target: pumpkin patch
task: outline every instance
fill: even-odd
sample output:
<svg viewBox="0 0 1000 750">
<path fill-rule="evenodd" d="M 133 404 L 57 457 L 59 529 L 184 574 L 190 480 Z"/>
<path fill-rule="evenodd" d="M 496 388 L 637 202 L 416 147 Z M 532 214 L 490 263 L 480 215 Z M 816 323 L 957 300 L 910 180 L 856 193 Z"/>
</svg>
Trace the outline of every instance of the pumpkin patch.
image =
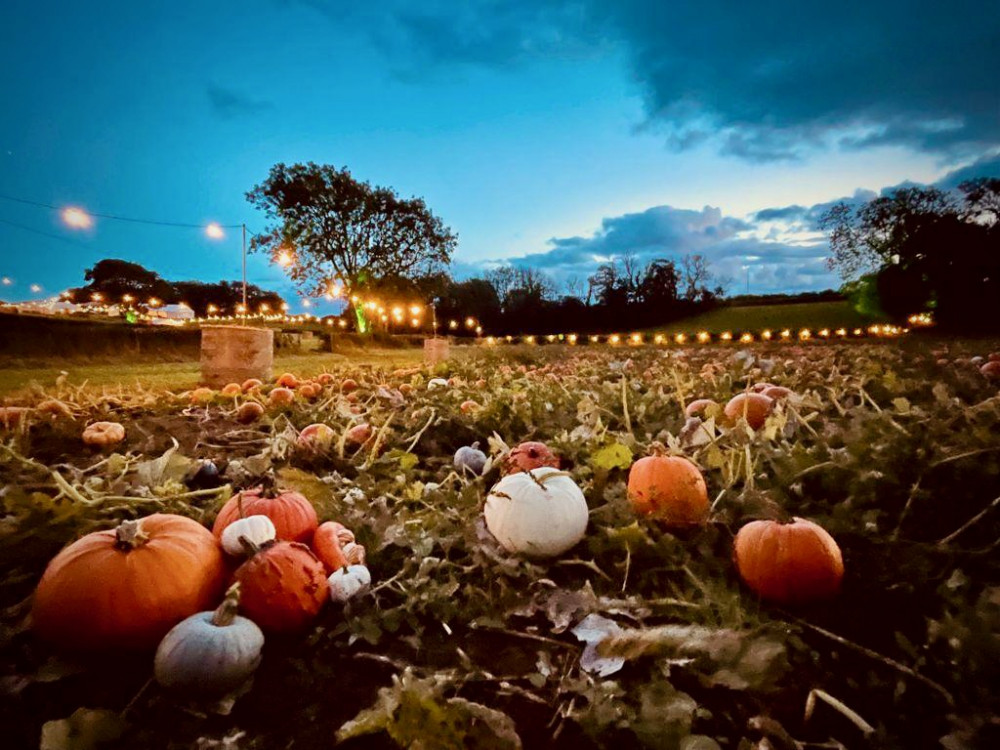
<svg viewBox="0 0 1000 750">
<path fill-rule="evenodd" d="M 119 733 L 109 748 L 330 746 L 525 747 L 584 750 L 608 747 L 968 747 L 991 746 L 993 651 L 1000 483 L 996 384 L 980 370 L 997 344 L 841 341 L 831 328 L 829 340 L 741 341 L 690 346 L 671 336 L 634 345 L 630 333 L 615 345 L 557 342 L 452 344 L 452 358 L 434 365 L 362 364 L 330 352 L 279 354 L 277 376 L 287 369 L 296 380 L 233 383 L 192 404 L 192 382 L 168 391 L 87 389 L 81 380 L 43 386 L 3 402 L 12 422 L 0 432 L 0 678 L 0 718 L 14 748 L 105 725 Z M 100 445 L 83 443 L 83 430 L 102 422 L 113 425 Z"/>
</svg>

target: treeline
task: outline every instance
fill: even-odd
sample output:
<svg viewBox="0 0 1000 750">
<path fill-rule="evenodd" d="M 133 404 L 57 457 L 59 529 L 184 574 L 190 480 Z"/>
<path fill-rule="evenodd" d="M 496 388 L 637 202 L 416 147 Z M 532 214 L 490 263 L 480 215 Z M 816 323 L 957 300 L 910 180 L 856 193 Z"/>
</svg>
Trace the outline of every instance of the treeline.
<svg viewBox="0 0 1000 750">
<path fill-rule="evenodd" d="M 994 332 L 1000 329 L 1000 178 L 983 178 L 962 183 L 955 193 L 931 187 L 910 187 L 899 189 L 856 207 L 843 203 L 833 206 L 822 218 L 822 226 L 829 232 L 832 252 L 831 265 L 851 281 L 844 288 L 859 311 L 904 320 L 913 313 L 930 312 L 941 327 L 962 332 Z"/>
<path fill-rule="evenodd" d="M 415 297 L 435 300 L 439 330 L 458 335 L 473 335 L 477 325 L 492 334 L 540 334 L 572 332 L 610 332 L 661 325 L 708 309 L 718 304 L 724 289 L 716 282 L 703 255 L 688 255 L 677 261 L 667 258 L 656 259 L 646 264 L 639 263 L 633 254 L 600 265 L 595 273 L 584 280 L 571 277 L 560 286 L 548 273 L 536 268 L 507 265 L 496 268 L 479 277 L 458 281 L 443 273 L 412 279 L 394 278 L 366 285 L 364 293 L 379 297 Z"/>
<path fill-rule="evenodd" d="M 68 301 L 83 303 L 99 300 L 107 304 L 123 304 L 140 308 L 154 306 L 184 303 L 193 309 L 196 315 L 203 316 L 212 313 L 223 315 L 234 314 L 242 301 L 242 282 L 234 281 L 210 283 L 195 281 L 171 282 L 138 264 L 118 259 L 103 259 L 85 272 L 86 285 L 68 291 Z M 285 302 L 277 292 L 264 290 L 255 285 L 247 284 L 247 301 L 249 309 L 256 312 L 264 305 L 277 312 Z"/>
</svg>

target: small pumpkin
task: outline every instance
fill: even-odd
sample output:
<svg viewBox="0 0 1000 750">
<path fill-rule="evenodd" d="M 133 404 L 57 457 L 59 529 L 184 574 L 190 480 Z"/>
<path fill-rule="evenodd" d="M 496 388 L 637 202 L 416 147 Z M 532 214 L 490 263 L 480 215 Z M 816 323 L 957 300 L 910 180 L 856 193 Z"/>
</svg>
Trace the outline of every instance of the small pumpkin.
<svg viewBox="0 0 1000 750">
<path fill-rule="evenodd" d="M 341 392 L 344 394 L 348 394 L 358 389 L 359 386 L 356 380 L 349 378 L 342 380 L 341 387 Z"/>
<path fill-rule="evenodd" d="M 980 372 L 989 379 L 1000 379 L 1000 361 L 991 359 L 980 367 Z"/>
<path fill-rule="evenodd" d="M 839 546 L 829 533 L 819 525 L 801 518 L 794 518 L 790 523 L 768 520 L 753 521 L 740 529 L 734 541 L 734 559 L 740 577 L 748 587 L 764 599 L 778 604 L 791 605 L 805 604 L 830 598 L 838 593 L 844 573 L 842 556 Z"/>
<path fill-rule="evenodd" d="M 315 553 L 330 572 L 349 565 L 349 561 L 343 550 L 343 545 L 355 542 L 354 534 L 340 523 L 328 521 L 320 525 L 314 534 L 312 546 Z"/>
<path fill-rule="evenodd" d="M 240 384 L 234 382 L 226 385 L 220 391 L 221 395 L 227 397 L 233 397 L 242 394 L 242 388 Z"/>
<path fill-rule="evenodd" d="M 760 392 L 762 396 L 769 398 L 773 401 L 785 400 L 794 397 L 795 393 L 789 388 L 781 386 L 771 386 Z"/>
<path fill-rule="evenodd" d="M 654 454 L 640 459 L 634 463 L 630 470 L 627 484 L 629 500 L 637 513 L 654 518 L 671 527 L 680 527 L 704 523 L 709 511 L 709 503 L 706 484 L 700 469 L 687 459 L 679 456 L 662 455 L 662 446 L 654 445 Z"/>
<path fill-rule="evenodd" d="M 257 488 L 242 491 L 228 500 L 221 509 L 214 523 L 212 531 L 216 538 L 220 539 L 226 528 L 237 519 L 260 515 L 267 516 L 274 524 L 277 539 L 309 543 L 318 525 L 318 517 L 312 504 L 303 494 L 290 490 L 274 490 L 270 488 Z"/>
<path fill-rule="evenodd" d="M 764 424 L 773 407 L 773 400 L 765 395 L 756 393 L 742 393 L 733 397 L 726 405 L 724 410 L 726 417 L 734 422 L 743 417 L 753 430 L 759 430 Z"/>
<path fill-rule="evenodd" d="M 434 390 L 442 388 L 448 388 L 449 386 L 448 380 L 441 378 L 432 378 L 427 385 L 427 390 Z"/>
<path fill-rule="evenodd" d="M 463 446 L 456 451 L 453 461 L 455 467 L 461 474 L 469 473 L 479 477 L 483 474 L 487 460 L 486 454 L 478 448 L 478 442 L 470 446 Z"/>
<path fill-rule="evenodd" d="M 773 384 L 768 382 L 759 382 L 754 384 L 750 388 L 750 390 L 755 393 L 762 393 L 770 388 L 777 387 Z"/>
<path fill-rule="evenodd" d="M 295 398 L 294 391 L 285 387 L 276 387 L 268 394 L 268 403 L 273 406 L 287 406 L 293 404 Z"/>
<path fill-rule="evenodd" d="M 701 398 L 692 401 L 685 407 L 685 417 L 690 418 L 696 416 L 705 411 L 710 407 L 719 406 L 713 399 Z"/>
<path fill-rule="evenodd" d="M 251 378 L 244 381 L 241 386 L 242 391 L 245 393 L 249 392 L 253 390 L 259 389 L 263 386 L 263 382 L 259 379 L 255 378 Z"/>
<path fill-rule="evenodd" d="M 199 387 L 190 392 L 189 397 L 190 403 L 196 405 L 202 405 L 210 403 L 215 397 L 215 393 L 211 388 L 203 387 Z"/>
<path fill-rule="evenodd" d="M 174 625 L 185 618 L 214 604 L 224 585 L 225 566 L 221 548 L 208 530 L 192 519 L 172 514 L 154 514 L 136 521 L 123 521 L 117 528 L 90 533 L 63 549 L 48 565 L 35 592 L 32 610 L 33 629 L 42 639 L 69 650 L 152 649 Z"/>
<path fill-rule="evenodd" d="M 470 413 L 478 410 L 482 408 L 480 404 L 472 399 L 463 401 L 460 405 L 460 410 L 464 413 Z"/>
<path fill-rule="evenodd" d="M 347 431 L 345 437 L 345 443 L 348 445 L 357 446 L 362 445 L 368 441 L 372 435 L 372 429 L 370 425 L 366 423 L 362 423 L 354 426 Z"/>
<path fill-rule="evenodd" d="M 159 684 L 166 688 L 198 696 L 221 696 L 233 692 L 246 683 L 260 664 L 264 638 L 263 631 L 251 620 L 238 615 L 239 591 L 240 587 L 238 583 L 231 587 L 221 605 L 214 611 L 205 611 L 194 614 L 174 626 L 158 645 L 154 661 L 154 677 Z"/>
<path fill-rule="evenodd" d="M 276 385 L 280 387 L 293 389 L 297 387 L 299 383 L 297 376 L 292 373 L 286 372 L 281 375 L 276 381 Z"/>
<path fill-rule="evenodd" d="M 366 590 L 371 584 L 371 573 L 365 565 L 357 564 L 337 569 L 328 577 L 328 583 L 331 601 L 342 603 L 347 601 Z"/>
<path fill-rule="evenodd" d="M 121 423 L 105 421 L 101 421 L 90 424 L 83 430 L 82 439 L 85 444 L 100 447 L 106 447 L 116 445 L 124 440 L 125 436 L 125 430 Z"/>
<path fill-rule="evenodd" d="M 307 546 L 296 542 L 278 541 L 260 549 L 235 572 L 234 577 L 241 587 L 240 611 L 267 632 L 286 633 L 301 631 L 319 612 L 329 596 L 329 587 L 324 566 Z"/>
<path fill-rule="evenodd" d="M 277 539 L 277 533 L 274 523 L 266 515 L 252 515 L 242 518 L 238 518 L 224 528 L 220 538 L 221 545 L 225 552 L 234 557 L 245 557 L 253 547 L 259 547 Z"/>
<path fill-rule="evenodd" d="M 543 443 L 535 441 L 528 441 L 520 444 L 511 450 L 502 459 L 502 469 L 504 474 L 528 471 L 542 467 L 550 467 L 558 469 L 560 465 L 560 459 Z"/>
<path fill-rule="evenodd" d="M 486 526 L 503 548 L 512 553 L 537 558 L 551 558 L 564 553 L 583 539 L 588 523 L 588 508 L 582 491 L 567 474 L 551 467 L 540 467 L 529 471 L 511 474 L 502 478 L 491 490 L 486 500 L 484 511 Z"/>
<path fill-rule="evenodd" d="M 57 399 L 47 399 L 38 404 L 35 411 L 54 417 L 68 417 L 72 418 L 73 413 L 70 407 L 64 402 Z"/>
<path fill-rule="evenodd" d="M 316 382 L 323 386 L 327 386 L 332 384 L 334 380 L 332 373 L 324 372 L 319 374 L 316 378 Z"/>
<path fill-rule="evenodd" d="M 264 408 L 260 403 L 253 401 L 247 401 L 239 406 L 236 413 L 236 420 L 242 424 L 250 424 L 254 422 L 262 416 L 264 412 Z"/>
<path fill-rule="evenodd" d="M 297 443 L 299 447 L 318 452 L 327 450 L 334 441 L 336 434 L 332 428 L 325 424 L 321 423 L 315 423 L 307 426 L 300 432 L 297 439 Z"/>
<path fill-rule="evenodd" d="M 322 387 L 317 383 L 306 383 L 300 386 L 299 391 L 300 395 L 304 398 L 311 401 L 319 397 L 322 391 Z"/>
</svg>

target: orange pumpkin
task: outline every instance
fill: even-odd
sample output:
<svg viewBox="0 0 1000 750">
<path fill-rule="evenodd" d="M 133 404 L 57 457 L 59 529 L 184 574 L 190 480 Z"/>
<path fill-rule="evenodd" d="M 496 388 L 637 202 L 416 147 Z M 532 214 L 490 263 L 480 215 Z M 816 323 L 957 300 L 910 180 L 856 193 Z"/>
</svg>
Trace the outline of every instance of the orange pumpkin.
<svg viewBox="0 0 1000 750">
<path fill-rule="evenodd" d="M 318 519 L 315 509 L 308 499 L 300 493 L 289 490 L 274 492 L 260 488 L 242 491 L 228 500 L 220 511 L 213 526 L 212 532 L 217 539 L 221 539 L 222 532 L 231 523 L 239 518 L 255 515 L 265 515 L 274 523 L 277 539 L 309 543 L 318 525 Z"/>
<path fill-rule="evenodd" d="M 317 383 L 304 383 L 299 389 L 299 393 L 308 400 L 314 400 L 321 394 L 322 390 L 321 386 Z"/>
<path fill-rule="evenodd" d="M 268 394 L 268 403 L 273 406 L 284 406 L 291 405 L 294 401 L 294 393 L 291 389 L 283 387 L 276 387 Z"/>
<path fill-rule="evenodd" d="M 773 407 L 773 400 L 763 394 L 751 393 L 741 393 L 731 399 L 726 405 L 724 411 L 727 418 L 733 421 L 743 418 L 752 429 L 757 430 L 763 426 Z"/>
<path fill-rule="evenodd" d="M 754 521 L 741 528 L 734 541 L 734 557 L 738 573 L 746 585 L 765 600 L 786 605 L 804 604 L 830 598 L 838 593 L 844 573 L 844 567 L 840 548 L 830 534 L 817 524 L 801 518 L 795 518 L 789 523 L 767 520 Z"/>
<path fill-rule="evenodd" d="M 687 526 L 703 523 L 709 513 L 709 503 L 706 484 L 700 470 L 690 461 L 682 457 L 656 454 L 639 459 L 630 469 L 628 481 L 628 496 L 636 512 L 663 522 L 668 526 Z"/>
<path fill-rule="evenodd" d="M 362 445 L 368 441 L 372 435 L 372 429 L 370 425 L 366 423 L 361 423 L 349 429 L 345 436 L 345 443 L 348 445 Z"/>
<path fill-rule="evenodd" d="M 685 416 L 689 418 L 695 416 L 704 411 L 711 406 L 717 406 L 716 402 L 711 399 L 704 398 L 700 398 L 689 403 L 685 409 Z"/>
<path fill-rule="evenodd" d="M 255 421 L 263 415 L 264 409 L 260 403 L 253 401 L 247 401 L 239 406 L 237 410 L 236 417 L 237 421 L 243 424 L 249 424 Z"/>
<path fill-rule="evenodd" d="M 276 382 L 276 385 L 285 388 L 289 388 L 293 389 L 296 388 L 299 382 L 297 377 L 292 373 L 286 372 L 279 377 Z"/>
<path fill-rule="evenodd" d="M 359 387 L 357 382 L 353 379 L 348 378 L 343 380 L 341 384 L 341 392 L 345 394 L 350 393 L 354 391 Z"/>
<path fill-rule="evenodd" d="M 225 565 L 221 548 L 210 532 L 193 519 L 171 514 L 155 514 L 136 521 L 125 521 L 117 528 L 90 533 L 63 549 L 49 564 L 35 592 L 32 611 L 33 628 L 39 636 L 57 646 L 73 650 L 136 649 L 153 648 L 171 628 L 186 617 L 215 605 L 224 585 Z"/>
<path fill-rule="evenodd" d="M 240 384 L 233 382 L 224 386 L 220 392 L 222 396 L 229 397 L 237 396 L 242 393 L 242 388 Z"/>
<path fill-rule="evenodd" d="M 775 401 L 787 399 L 795 394 L 791 389 L 781 386 L 770 386 L 762 391 L 760 394 Z"/>
<path fill-rule="evenodd" d="M 480 404 L 473 400 L 464 400 L 460 405 L 460 410 L 464 413 L 469 413 L 477 410 L 481 408 Z"/>
<path fill-rule="evenodd" d="M 996 379 L 1000 378 L 1000 361 L 991 359 L 980 367 L 980 372 L 989 379 Z"/>
<path fill-rule="evenodd" d="M 215 393 L 211 388 L 205 387 L 199 387 L 190 392 L 189 397 L 190 403 L 197 405 L 210 403 L 215 398 Z"/>
<path fill-rule="evenodd" d="M 546 466 L 559 469 L 560 459 L 543 442 L 529 441 L 520 444 L 511 450 L 502 460 L 502 473 L 506 474 L 529 471 Z"/>
<path fill-rule="evenodd" d="M 333 521 L 328 521 L 320 525 L 315 532 L 312 546 L 316 555 L 330 572 L 343 568 L 350 564 L 343 550 L 343 544 L 354 542 L 354 534 L 341 524 Z"/>
<path fill-rule="evenodd" d="M 234 578 L 240 585 L 240 611 L 266 632 L 290 633 L 302 630 L 319 612 L 330 594 L 323 564 L 306 545 L 295 542 L 280 541 L 262 548 L 235 571 Z"/>
<path fill-rule="evenodd" d="M 251 378 L 246 380 L 242 383 L 241 388 L 243 392 L 249 392 L 249 391 L 261 388 L 263 384 L 261 380 L 255 378 Z"/>
<path fill-rule="evenodd" d="M 320 385 L 325 386 L 332 384 L 333 380 L 334 380 L 333 375 L 327 372 L 319 374 L 316 378 L 316 380 Z"/>
</svg>

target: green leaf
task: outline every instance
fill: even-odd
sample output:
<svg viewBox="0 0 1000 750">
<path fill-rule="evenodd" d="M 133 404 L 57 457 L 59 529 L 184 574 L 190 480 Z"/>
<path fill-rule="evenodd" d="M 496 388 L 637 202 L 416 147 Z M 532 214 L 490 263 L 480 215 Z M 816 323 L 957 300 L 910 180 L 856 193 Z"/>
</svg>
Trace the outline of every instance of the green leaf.
<svg viewBox="0 0 1000 750">
<path fill-rule="evenodd" d="M 620 443 L 616 442 L 607 445 L 599 449 L 592 454 L 590 461 L 591 465 L 597 468 L 609 471 L 615 468 L 627 469 L 631 466 L 633 455 L 631 450 L 626 446 Z"/>
</svg>

